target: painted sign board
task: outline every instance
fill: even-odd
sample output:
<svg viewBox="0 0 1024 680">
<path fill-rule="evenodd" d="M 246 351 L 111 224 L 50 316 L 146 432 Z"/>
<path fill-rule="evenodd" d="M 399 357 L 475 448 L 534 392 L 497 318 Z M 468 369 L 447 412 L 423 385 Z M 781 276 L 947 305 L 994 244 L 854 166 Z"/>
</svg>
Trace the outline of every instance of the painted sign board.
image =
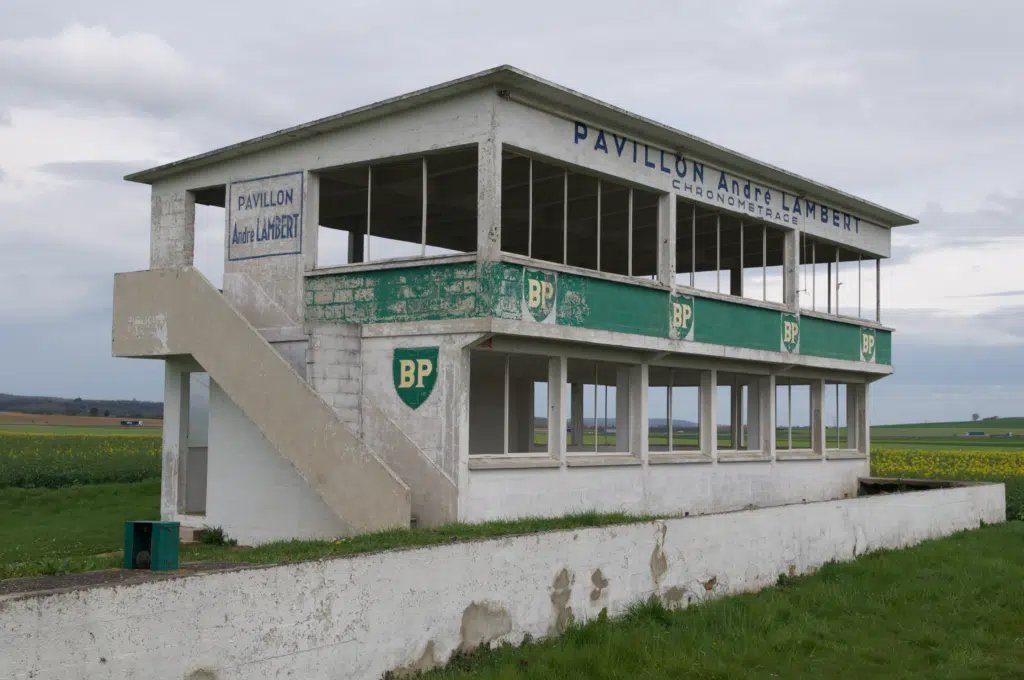
<svg viewBox="0 0 1024 680">
<path fill-rule="evenodd" d="M 750 179 L 723 168 L 613 132 L 577 120 L 569 123 L 573 144 L 613 161 L 617 166 L 627 166 L 659 179 L 658 184 L 668 184 L 675 193 L 687 199 L 719 209 L 748 216 L 754 220 L 795 229 L 833 241 L 875 252 L 881 247 L 883 256 L 889 256 L 889 230 L 810 196 L 797 195 Z"/>
<path fill-rule="evenodd" d="M 682 340 L 693 340 L 695 323 L 694 312 L 694 301 L 693 297 L 672 294 L 670 301 L 670 337 Z"/>
<path fill-rule="evenodd" d="M 408 406 L 413 409 L 417 409 L 430 395 L 436 382 L 439 347 L 426 347 L 424 348 L 395 348 L 393 358 L 393 380 L 399 398 Z"/>
<path fill-rule="evenodd" d="M 290 173 L 233 182 L 229 185 L 227 200 L 228 222 L 227 252 L 229 260 L 233 261 L 301 253 L 303 205 L 303 172 Z"/>
<path fill-rule="evenodd" d="M 530 269 L 525 269 L 523 277 L 523 299 L 525 308 L 532 318 L 539 322 L 553 323 L 555 318 L 552 313 L 555 308 L 557 277 L 556 273 Z"/>
<path fill-rule="evenodd" d="M 800 320 L 798 316 L 789 314 L 782 313 L 782 329 L 781 346 L 780 351 L 794 354 L 799 352 L 800 330 Z"/>
<path fill-rule="evenodd" d="M 875 363 L 876 351 L 876 334 L 875 329 L 861 328 L 861 360 L 870 363 Z"/>
</svg>

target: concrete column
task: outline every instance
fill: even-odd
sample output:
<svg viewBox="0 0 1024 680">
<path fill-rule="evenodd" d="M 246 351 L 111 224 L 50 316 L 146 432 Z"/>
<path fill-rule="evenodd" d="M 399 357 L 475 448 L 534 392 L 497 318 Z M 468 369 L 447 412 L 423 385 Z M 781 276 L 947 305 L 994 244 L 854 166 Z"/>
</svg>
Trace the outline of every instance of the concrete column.
<svg viewBox="0 0 1024 680">
<path fill-rule="evenodd" d="M 776 425 L 775 404 L 775 375 L 762 376 L 757 382 L 759 397 L 759 424 L 760 442 L 758 447 L 765 456 L 774 458 L 775 450 Z"/>
<path fill-rule="evenodd" d="M 184 491 L 185 477 L 183 465 L 187 457 L 188 447 L 190 398 L 190 374 L 173 360 L 166 360 L 164 394 L 161 491 L 161 519 L 165 521 L 173 521 L 176 515 L 181 512 L 184 499 Z"/>
<path fill-rule="evenodd" d="M 737 267 L 730 269 L 730 294 L 736 296 L 743 296 L 743 270 Z"/>
<path fill-rule="evenodd" d="M 528 453 L 531 449 L 531 443 L 533 404 L 533 380 L 510 376 L 509 403 L 509 453 Z"/>
<path fill-rule="evenodd" d="M 783 269 L 784 277 L 784 304 L 795 311 L 798 306 L 799 274 L 799 232 L 792 230 L 785 232 L 784 249 L 784 265 Z"/>
<path fill-rule="evenodd" d="M 637 381 L 634 375 L 635 368 L 628 366 L 619 366 L 616 370 L 616 402 L 615 407 L 616 429 L 616 450 L 633 452 L 631 435 L 632 427 L 631 402 L 635 396 L 632 390 L 632 384 Z"/>
<path fill-rule="evenodd" d="M 759 451 L 763 450 L 762 444 L 763 440 L 761 410 L 761 392 L 760 387 L 761 379 L 755 378 L 749 382 L 747 389 L 747 417 L 746 438 L 743 446 L 737 448 L 753 451 Z M 742 396 L 736 404 L 742 407 Z"/>
<path fill-rule="evenodd" d="M 320 218 L 320 177 L 317 173 L 306 171 L 304 175 L 304 189 L 302 237 L 302 263 L 304 271 L 308 272 L 316 269 L 318 254 L 318 242 Z M 226 225 L 226 234 L 230 232 L 230 225 Z"/>
<path fill-rule="evenodd" d="M 193 193 L 185 191 L 159 194 L 154 190 L 151 197 L 150 269 L 178 269 L 192 265 L 194 261 L 195 221 L 195 199 Z"/>
<path fill-rule="evenodd" d="M 658 209 L 658 279 L 661 284 L 668 285 L 673 285 L 676 266 L 676 198 L 674 194 L 665 194 L 660 197 Z"/>
<path fill-rule="evenodd" d="M 649 377 L 647 364 L 641 364 L 630 369 L 630 401 L 632 412 L 630 431 L 630 452 L 646 463 L 648 456 L 648 428 L 649 424 L 648 411 L 648 391 Z"/>
<path fill-rule="evenodd" d="M 584 397 L 584 383 L 572 383 L 570 387 L 572 396 L 571 401 L 571 407 L 572 411 L 570 415 L 571 438 L 569 440 L 570 444 L 576 446 L 582 446 L 584 439 L 584 411 L 583 407 Z"/>
<path fill-rule="evenodd" d="M 701 373 L 700 396 L 700 429 L 701 451 L 707 455 L 713 460 L 717 460 L 718 455 L 717 436 L 717 370 L 713 369 Z"/>
<path fill-rule="evenodd" d="M 824 380 L 813 380 L 810 384 L 811 422 L 811 443 L 813 451 L 819 454 L 823 454 L 825 449 L 824 394 L 825 386 Z"/>
<path fill-rule="evenodd" d="M 501 147 L 492 127 L 491 136 L 478 144 L 478 186 L 477 197 L 478 223 L 477 250 L 479 259 L 494 261 L 499 260 L 501 245 L 501 194 L 502 172 Z"/>
<path fill-rule="evenodd" d="M 549 390 L 548 423 L 548 451 L 551 456 L 560 460 L 564 458 L 563 453 L 566 447 L 565 429 L 566 421 L 566 412 L 565 407 L 567 398 L 566 379 L 566 358 L 558 356 L 549 358 L 548 376 Z"/>
<path fill-rule="evenodd" d="M 863 385 L 855 384 L 847 384 L 846 389 L 846 423 L 847 431 L 845 448 L 853 450 L 858 450 L 858 445 L 859 423 L 860 415 L 858 407 L 858 403 L 860 400 L 860 389 Z"/>
<path fill-rule="evenodd" d="M 870 434 L 869 409 L 869 398 L 870 384 L 866 383 L 859 386 L 859 397 L 857 405 L 858 417 L 857 423 L 858 427 L 857 439 L 858 449 L 861 453 L 870 456 L 871 449 Z"/>
</svg>

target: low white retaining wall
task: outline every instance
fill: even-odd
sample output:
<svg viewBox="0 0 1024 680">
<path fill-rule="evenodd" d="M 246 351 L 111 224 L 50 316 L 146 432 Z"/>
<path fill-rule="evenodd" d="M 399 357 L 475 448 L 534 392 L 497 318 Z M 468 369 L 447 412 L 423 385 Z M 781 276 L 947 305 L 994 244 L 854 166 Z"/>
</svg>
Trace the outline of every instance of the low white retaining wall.
<svg viewBox="0 0 1024 680">
<path fill-rule="evenodd" d="M 520 641 L 526 632 L 537 638 L 558 631 L 571 617 L 588 619 L 606 607 L 612 615 L 655 592 L 672 606 L 771 585 L 781 572 L 804 572 L 831 560 L 847 560 L 872 549 L 900 547 L 1006 519 L 1003 485 L 982 485 L 770 508 L 604 528 L 547 533 L 289 565 L 243 569 L 121 587 L 99 587 L 52 594 L 9 596 L 0 600 L 0 677 L 44 680 L 122 678 L 214 680 L 293 677 L 306 679 L 379 678 L 388 670 L 425 668 L 444 662 L 454 650 L 498 640 Z"/>
</svg>

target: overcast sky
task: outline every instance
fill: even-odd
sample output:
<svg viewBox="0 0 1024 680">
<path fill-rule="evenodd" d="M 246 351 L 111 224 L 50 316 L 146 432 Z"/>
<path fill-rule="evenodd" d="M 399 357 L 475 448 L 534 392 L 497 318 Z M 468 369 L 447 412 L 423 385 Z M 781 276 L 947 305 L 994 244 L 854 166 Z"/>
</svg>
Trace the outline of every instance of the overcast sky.
<svg viewBox="0 0 1024 680">
<path fill-rule="evenodd" d="M 764 0 L 705 2 L 400 2 L 251 2 L 229 12 L 227 3 L 5 0 L 0 6 L 0 392 L 107 398 L 162 398 L 160 363 L 109 358 L 112 274 L 148 267 L 149 188 L 121 181 L 124 174 L 505 63 L 921 219 L 921 224 L 894 234 L 894 259 L 883 271 L 883 321 L 897 328 L 894 344 L 895 375 L 874 388 L 872 410 L 875 422 L 938 420 L 983 415 L 1024 415 L 1024 111 L 1024 4 L 1017 0 L 878 1 Z"/>
</svg>

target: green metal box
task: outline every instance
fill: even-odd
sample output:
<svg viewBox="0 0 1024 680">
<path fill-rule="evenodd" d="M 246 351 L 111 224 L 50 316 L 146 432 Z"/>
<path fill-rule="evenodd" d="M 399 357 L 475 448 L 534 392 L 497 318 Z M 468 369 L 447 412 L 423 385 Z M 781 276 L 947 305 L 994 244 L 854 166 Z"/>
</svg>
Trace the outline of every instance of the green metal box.
<svg viewBox="0 0 1024 680">
<path fill-rule="evenodd" d="M 159 521 L 127 521 L 125 528 L 124 551 L 124 569 L 147 569 L 157 571 L 173 571 L 178 569 L 179 559 L 179 523 Z"/>
</svg>

